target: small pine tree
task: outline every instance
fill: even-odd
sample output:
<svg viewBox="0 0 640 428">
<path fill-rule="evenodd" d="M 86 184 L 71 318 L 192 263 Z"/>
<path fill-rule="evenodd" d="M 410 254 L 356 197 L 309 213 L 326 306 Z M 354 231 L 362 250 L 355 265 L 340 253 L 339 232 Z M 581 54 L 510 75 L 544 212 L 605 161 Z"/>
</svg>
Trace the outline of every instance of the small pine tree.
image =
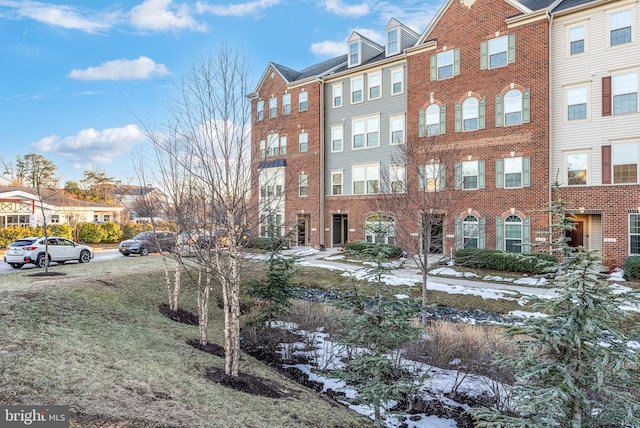
<svg viewBox="0 0 640 428">
<path fill-rule="evenodd" d="M 600 254 L 581 248 L 568 247 L 565 231 L 572 228 L 572 221 L 556 186 L 557 198 L 549 207 L 554 220 L 549 242 L 553 242 L 553 251 L 561 261 L 551 269 L 552 283 L 557 291 L 557 297 L 550 299 L 533 298 L 534 307 L 542 310 L 548 316 L 543 318 L 530 318 L 524 325 L 510 328 L 505 334 L 522 350 L 517 356 L 500 356 L 499 362 L 511 368 L 516 375 L 514 408 L 503 414 L 494 409 L 476 409 L 472 411 L 477 418 L 479 427 L 621 427 L 640 426 L 640 405 L 638 393 L 640 386 L 640 360 L 638 354 L 628 349 L 629 338 L 621 325 L 628 315 L 622 308 L 632 300 L 638 301 L 636 293 L 617 293 L 608 285 L 600 272 L 602 268 Z"/>
<path fill-rule="evenodd" d="M 382 408 L 391 400 L 400 401 L 417 393 L 422 385 L 423 377 L 417 376 L 407 367 L 402 357 L 402 346 L 420 337 L 422 330 L 412 326 L 411 321 L 416 316 L 418 309 L 412 308 L 407 300 L 382 298 L 382 276 L 390 271 L 387 248 L 379 243 L 377 253 L 369 256 L 371 267 L 367 269 L 367 276 L 376 289 L 376 294 L 373 298 L 362 293 L 361 289 L 354 285 L 352 293 L 346 298 L 335 305 L 342 310 L 340 321 L 345 327 L 335 341 L 355 350 L 344 368 L 334 371 L 335 375 L 357 389 L 359 395 L 353 400 L 373 407 L 374 412 L 374 426 L 382 427 Z"/>
</svg>

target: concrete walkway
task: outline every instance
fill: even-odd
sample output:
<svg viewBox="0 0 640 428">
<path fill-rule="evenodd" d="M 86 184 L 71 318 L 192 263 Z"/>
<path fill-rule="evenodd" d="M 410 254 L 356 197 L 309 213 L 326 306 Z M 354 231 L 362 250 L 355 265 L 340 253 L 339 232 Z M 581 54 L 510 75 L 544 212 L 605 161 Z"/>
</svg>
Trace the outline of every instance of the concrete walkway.
<svg viewBox="0 0 640 428">
<path fill-rule="evenodd" d="M 486 290 L 492 290 L 509 294 L 536 295 L 542 297 L 551 297 L 555 295 L 555 291 L 550 288 L 515 284 L 507 282 L 488 282 L 477 278 L 440 276 L 436 275 L 428 275 L 428 284 L 437 285 L 440 290 L 444 287 Z M 284 256 L 297 256 L 301 265 L 312 266 L 343 271 L 356 272 L 364 269 L 366 267 L 343 262 L 339 256 L 345 256 L 340 248 L 328 248 L 324 252 L 310 247 L 294 247 L 283 251 Z M 406 260 L 401 267 L 393 269 L 391 275 L 398 278 L 402 278 L 409 282 L 420 283 L 422 274 L 416 263 L 411 260 Z"/>
</svg>

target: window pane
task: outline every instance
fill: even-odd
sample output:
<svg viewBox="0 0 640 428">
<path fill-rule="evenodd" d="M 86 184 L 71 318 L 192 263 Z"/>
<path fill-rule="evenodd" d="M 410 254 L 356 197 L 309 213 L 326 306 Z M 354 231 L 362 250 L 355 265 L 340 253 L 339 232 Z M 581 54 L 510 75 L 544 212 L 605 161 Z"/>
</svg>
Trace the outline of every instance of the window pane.
<svg viewBox="0 0 640 428">
<path fill-rule="evenodd" d="M 637 99 L 637 93 L 632 93 L 634 94 L 618 95 L 613 97 L 613 114 L 621 114 L 633 112 L 638 112 Z"/>
<path fill-rule="evenodd" d="M 579 153 L 577 154 L 571 154 L 567 155 L 567 180 L 568 185 L 587 185 L 587 159 L 588 157 L 586 153 Z"/>
<path fill-rule="evenodd" d="M 584 52 L 584 40 L 577 40 L 579 41 L 574 41 L 570 43 L 570 54 L 572 55 L 582 53 Z"/>
<path fill-rule="evenodd" d="M 521 113 L 522 109 L 522 95 L 520 91 L 516 90 L 511 90 L 505 95 L 504 100 L 505 121 L 505 125 L 514 125 L 522 123 L 522 117 Z"/>
<path fill-rule="evenodd" d="M 587 116 L 587 104 L 585 103 L 585 104 L 568 105 L 568 120 L 576 120 L 585 119 Z"/>
<path fill-rule="evenodd" d="M 611 46 L 627 43 L 631 42 L 632 36 L 632 10 L 624 10 L 619 12 L 613 13 L 610 16 L 610 27 L 611 31 L 610 38 L 610 42 Z"/>
<path fill-rule="evenodd" d="M 637 164 L 623 164 L 621 165 L 614 165 L 613 167 L 614 183 L 637 183 Z"/>
<path fill-rule="evenodd" d="M 507 64 L 507 56 L 508 40 L 507 36 L 496 38 L 488 41 L 489 57 L 489 68 L 493 68 L 503 66 Z"/>
<path fill-rule="evenodd" d="M 448 51 L 439 53 L 437 56 L 438 72 L 438 80 L 442 79 L 449 78 L 453 76 L 453 55 L 454 51 L 450 50 Z"/>
</svg>

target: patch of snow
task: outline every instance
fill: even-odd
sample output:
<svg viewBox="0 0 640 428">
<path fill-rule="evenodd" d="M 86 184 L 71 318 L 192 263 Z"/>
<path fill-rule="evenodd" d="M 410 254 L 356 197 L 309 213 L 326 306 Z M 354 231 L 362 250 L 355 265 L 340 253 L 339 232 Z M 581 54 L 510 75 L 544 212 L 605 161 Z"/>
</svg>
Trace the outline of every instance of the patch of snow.
<svg viewBox="0 0 640 428">
<path fill-rule="evenodd" d="M 514 280 L 514 278 L 506 278 L 498 276 L 491 275 L 487 275 L 483 277 L 483 280 L 487 281 L 504 282 L 513 282 Z"/>
<path fill-rule="evenodd" d="M 396 297 L 396 298 L 401 300 L 405 299 L 409 299 L 411 297 L 405 294 L 398 294 L 394 296 Z"/>
<path fill-rule="evenodd" d="M 612 284 L 610 287 L 612 291 L 613 294 L 622 294 L 631 292 L 633 289 L 627 286 L 625 286 L 617 284 Z"/>
<path fill-rule="evenodd" d="M 521 285 L 538 286 L 545 286 L 548 284 L 548 280 L 546 278 L 542 277 L 537 278 L 533 277 L 524 277 L 519 279 L 518 279 L 513 282 L 515 284 Z"/>
<path fill-rule="evenodd" d="M 318 250 L 311 248 L 313 249 L 301 250 L 294 253 L 292 253 L 296 256 L 304 257 L 306 256 L 310 256 L 315 254 L 318 253 Z"/>
<path fill-rule="evenodd" d="M 346 257 L 343 255 L 333 255 L 335 256 L 331 256 L 323 258 L 323 259 L 328 261 L 337 260 L 342 260 Z"/>
<path fill-rule="evenodd" d="M 455 270 L 450 268 L 442 267 L 443 268 L 438 268 L 430 271 L 429 273 L 433 275 L 439 275 L 459 277 L 466 277 L 468 278 L 473 277 L 477 277 L 479 276 L 471 272 L 459 272 Z"/>
<path fill-rule="evenodd" d="M 517 311 L 510 311 L 509 314 L 510 315 L 516 316 L 522 318 L 543 318 L 548 316 L 549 315 L 538 312 Z"/>
<path fill-rule="evenodd" d="M 625 274 L 624 270 L 620 268 L 615 268 L 613 272 L 611 272 L 608 278 L 608 280 L 612 281 L 625 282 L 624 274 Z"/>
<path fill-rule="evenodd" d="M 636 341 L 630 341 L 626 343 L 628 348 L 636 350 L 640 350 L 640 342 Z"/>
</svg>

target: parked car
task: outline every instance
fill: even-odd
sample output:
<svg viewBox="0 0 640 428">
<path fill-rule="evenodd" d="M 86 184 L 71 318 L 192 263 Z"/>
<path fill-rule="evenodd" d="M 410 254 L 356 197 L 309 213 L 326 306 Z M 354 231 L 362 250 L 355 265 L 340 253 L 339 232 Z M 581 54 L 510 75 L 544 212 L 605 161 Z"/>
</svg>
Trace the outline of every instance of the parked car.
<svg viewBox="0 0 640 428">
<path fill-rule="evenodd" d="M 38 267 L 44 267 L 47 262 L 45 254 L 45 237 L 29 237 L 25 238 L 21 238 L 11 243 L 7 248 L 4 255 L 4 261 L 10 265 L 13 269 L 18 269 L 27 264 L 34 264 Z M 79 244 L 66 238 L 54 236 L 50 236 L 46 238 L 48 245 L 48 262 L 52 262 L 63 263 L 67 261 L 77 261 L 81 263 L 87 263 L 95 256 L 92 248 L 88 246 Z"/>
<path fill-rule="evenodd" d="M 174 232 L 162 231 L 147 231 L 139 234 L 128 240 L 124 241 L 119 244 L 119 252 L 125 256 L 133 254 L 138 254 L 142 256 L 147 256 L 150 252 L 169 251 L 173 251 L 176 244 L 176 236 Z"/>
</svg>

